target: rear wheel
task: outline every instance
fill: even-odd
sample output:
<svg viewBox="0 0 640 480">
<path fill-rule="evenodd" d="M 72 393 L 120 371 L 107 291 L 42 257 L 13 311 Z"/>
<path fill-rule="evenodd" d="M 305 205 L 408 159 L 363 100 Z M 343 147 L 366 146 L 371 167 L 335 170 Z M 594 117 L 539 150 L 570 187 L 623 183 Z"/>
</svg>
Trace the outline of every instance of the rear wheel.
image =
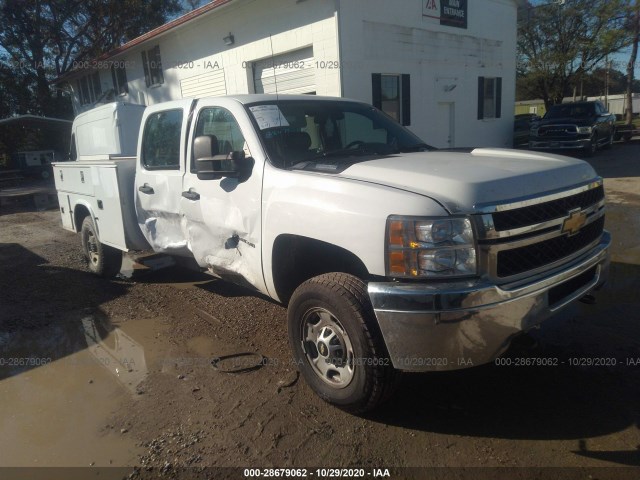
<svg viewBox="0 0 640 480">
<path fill-rule="evenodd" d="M 312 278 L 297 288 L 290 301 L 288 312 L 289 339 L 295 360 L 306 381 L 316 394 L 328 402 L 353 413 L 362 413 L 373 409 L 390 397 L 398 382 L 400 373 L 392 367 L 376 323 L 365 285 L 361 280 L 354 276 L 342 273 L 331 273 Z"/>
<path fill-rule="evenodd" d="M 90 216 L 86 216 L 83 221 L 80 234 L 83 251 L 88 263 L 88 267 L 91 272 L 100 276 L 107 277 L 113 277 L 120 271 L 122 259 L 122 253 L 118 250 L 103 244 L 100 242 L 96 232 L 95 224 Z"/>
</svg>

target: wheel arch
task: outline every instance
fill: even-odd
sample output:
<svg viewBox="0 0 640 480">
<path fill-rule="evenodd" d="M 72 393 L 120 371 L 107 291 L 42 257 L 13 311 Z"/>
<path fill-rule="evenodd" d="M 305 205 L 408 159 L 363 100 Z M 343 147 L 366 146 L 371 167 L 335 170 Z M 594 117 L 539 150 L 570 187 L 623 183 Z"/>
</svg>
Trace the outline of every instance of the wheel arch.
<svg viewBox="0 0 640 480">
<path fill-rule="evenodd" d="M 277 295 L 281 302 L 287 304 L 294 290 L 305 281 L 322 274 L 336 272 L 351 274 L 365 281 L 370 277 L 369 271 L 362 260 L 352 252 L 340 246 L 308 237 L 292 234 L 281 234 L 274 241 L 272 253 L 272 276 Z"/>
<path fill-rule="evenodd" d="M 91 207 L 86 202 L 78 201 L 74 207 L 73 212 L 73 217 L 74 229 L 78 234 L 80 231 L 85 217 L 90 216 L 97 228 L 95 220 Z"/>
</svg>

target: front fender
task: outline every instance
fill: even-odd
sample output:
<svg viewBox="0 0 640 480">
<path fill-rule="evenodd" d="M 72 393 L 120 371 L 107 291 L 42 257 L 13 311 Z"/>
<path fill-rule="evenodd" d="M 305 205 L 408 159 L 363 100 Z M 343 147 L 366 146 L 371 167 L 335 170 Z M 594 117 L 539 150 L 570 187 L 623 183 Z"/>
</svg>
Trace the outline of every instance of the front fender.
<svg viewBox="0 0 640 480">
<path fill-rule="evenodd" d="M 447 216 L 448 212 L 436 201 L 428 197 L 388 186 L 337 177 L 330 174 L 280 170 L 267 164 L 265 171 L 263 197 L 263 237 L 262 250 L 265 281 L 271 296 L 276 299 L 273 276 L 272 252 L 275 239 L 282 234 L 298 235 L 322 241 L 342 248 L 352 253 L 362 261 L 370 274 L 385 276 L 385 256 L 384 252 L 386 220 L 389 215 Z"/>
</svg>

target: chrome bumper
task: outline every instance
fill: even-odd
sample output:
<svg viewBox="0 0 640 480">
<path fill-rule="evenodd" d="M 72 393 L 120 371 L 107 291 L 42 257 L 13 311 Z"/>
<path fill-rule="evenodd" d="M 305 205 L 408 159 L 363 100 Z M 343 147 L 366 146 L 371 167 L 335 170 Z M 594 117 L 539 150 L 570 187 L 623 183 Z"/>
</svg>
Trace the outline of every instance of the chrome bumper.
<svg viewBox="0 0 640 480">
<path fill-rule="evenodd" d="M 500 287 L 481 280 L 460 281 L 452 283 L 421 283 L 373 282 L 368 284 L 368 291 L 378 323 L 394 367 L 406 371 L 434 371 L 459 369 L 491 362 L 506 350 L 514 336 L 537 325 L 570 303 L 580 298 L 606 281 L 609 265 L 610 234 L 605 231 L 599 244 L 582 257 L 567 265 L 564 269 L 538 281 L 514 288 Z"/>
</svg>

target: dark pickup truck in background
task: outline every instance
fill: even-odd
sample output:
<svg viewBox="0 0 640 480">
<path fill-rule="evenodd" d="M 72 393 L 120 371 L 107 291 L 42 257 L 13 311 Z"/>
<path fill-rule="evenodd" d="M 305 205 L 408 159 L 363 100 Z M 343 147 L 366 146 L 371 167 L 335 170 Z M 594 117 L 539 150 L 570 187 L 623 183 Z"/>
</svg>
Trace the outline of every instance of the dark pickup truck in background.
<svg viewBox="0 0 640 480">
<path fill-rule="evenodd" d="M 598 101 L 583 101 L 555 105 L 550 108 L 541 120 L 532 126 L 529 137 L 529 148 L 533 150 L 565 150 L 569 149 L 582 150 L 586 156 L 591 156 L 600 148 L 609 148 L 613 143 L 615 136 L 615 116 L 607 111 L 603 104 Z"/>
</svg>

